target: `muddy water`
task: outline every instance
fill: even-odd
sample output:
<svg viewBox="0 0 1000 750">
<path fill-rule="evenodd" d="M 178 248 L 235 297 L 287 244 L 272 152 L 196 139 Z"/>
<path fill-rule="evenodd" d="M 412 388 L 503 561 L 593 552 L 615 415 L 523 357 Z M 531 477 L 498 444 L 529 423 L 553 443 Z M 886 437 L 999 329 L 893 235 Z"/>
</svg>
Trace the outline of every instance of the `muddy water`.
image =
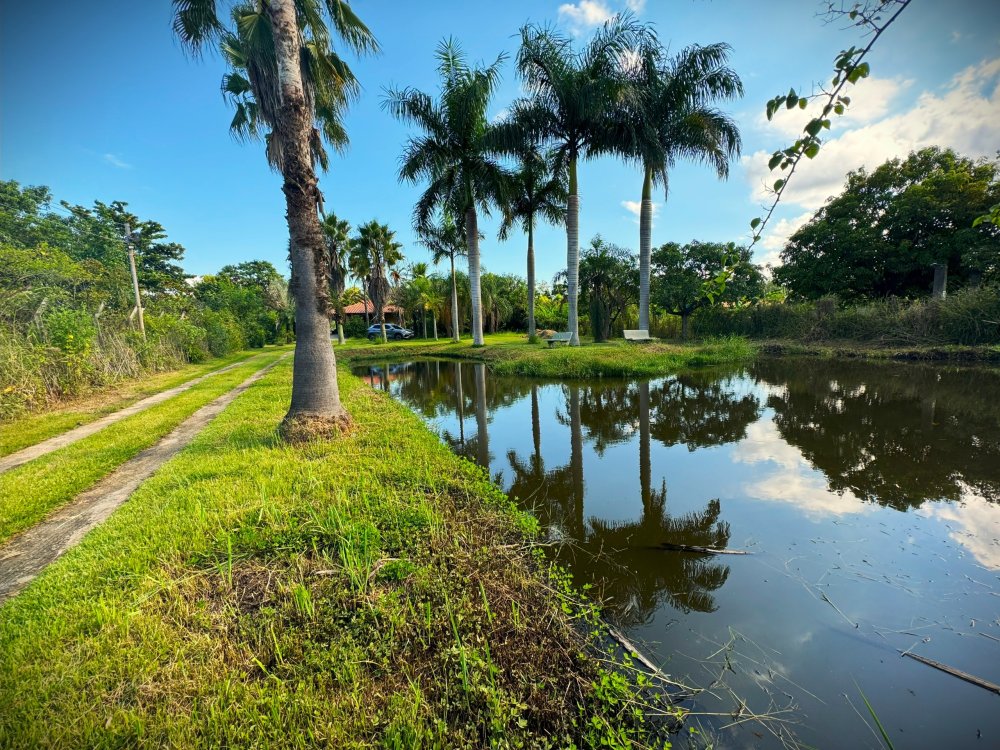
<svg viewBox="0 0 1000 750">
<path fill-rule="evenodd" d="M 900 654 L 909 651 L 998 684 L 1000 680 L 1000 371 L 850 362 L 771 360 L 742 370 L 702 371 L 650 381 L 549 381 L 491 376 L 482 366 L 437 361 L 359 368 L 355 371 L 420 413 L 455 451 L 487 467 L 500 485 L 542 520 L 552 538 L 567 541 L 558 552 L 580 582 L 592 584 L 613 618 L 679 681 L 705 689 L 690 706 L 700 716 L 701 746 L 773 748 L 797 742 L 823 748 L 883 747 L 863 696 L 868 698 L 896 748 L 1000 748 L 1000 696 Z M 664 543 L 746 551 L 746 555 L 705 555 L 662 548 Z"/>
</svg>

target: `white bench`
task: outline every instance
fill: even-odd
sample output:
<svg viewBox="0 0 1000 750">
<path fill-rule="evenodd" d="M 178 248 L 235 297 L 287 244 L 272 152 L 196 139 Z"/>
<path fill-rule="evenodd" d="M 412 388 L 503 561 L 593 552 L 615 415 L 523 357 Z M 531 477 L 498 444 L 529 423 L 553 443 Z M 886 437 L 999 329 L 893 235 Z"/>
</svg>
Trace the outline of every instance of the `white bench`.
<svg viewBox="0 0 1000 750">
<path fill-rule="evenodd" d="M 636 330 L 623 330 L 623 336 L 626 341 L 650 341 L 652 340 L 647 329 L 638 329 Z"/>
<path fill-rule="evenodd" d="M 555 333 L 547 339 L 548 346 L 551 348 L 557 343 L 563 343 L 568 344 L 572 338 L 572 334 L 569 332 L 558 332 L 560 333 Z"/>
</svg>

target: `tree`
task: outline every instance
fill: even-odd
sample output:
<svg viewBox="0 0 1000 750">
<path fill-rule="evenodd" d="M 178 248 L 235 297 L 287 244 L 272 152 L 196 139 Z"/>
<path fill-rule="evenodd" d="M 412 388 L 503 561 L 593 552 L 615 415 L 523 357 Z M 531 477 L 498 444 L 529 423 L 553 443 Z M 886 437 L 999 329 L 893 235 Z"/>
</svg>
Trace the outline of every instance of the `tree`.
<svg viewBox="0 0 1000 750">
<path fill-rule="evenodd" d="M 326 244 L 325 260 L 326 274 L 329 291 L 332 296 L 337 324 L 338 344 L 344 344 L 345 301 L 344 296 L 348 266 L 347 260 L 350 248 L 350 238 L 351 226 L 346 220 L 340 219 L 331 212 L 324 217 L 322 227 Z"/>
<path fill-rule="evenodd" d="M 332 432 L 349 421 L 338 391 L 335 359 L 329 338 L 329 290 L 322 270 L 325 245 L 319 219 L 320 193 L 314 167 L 327 165 L 323 141 L 342 148 L 347 139 L 342 123 L 343 110 L 359 88 L 351 70 L 332 48 L 332 31 L 355 52 L 374 52 L 378 46 L 373 36 L 344 0 L 298 3 L 294 0 L 253 1 L 234 6 L 230 27 L 220 20 L 214 0 L 173 0 L 175 34 L 195 52 L 217 43 L 231 71 L 223 77 L 222 89 L 237 110 L 230 127 L 237 138 L 264 137 L 269 165 L 282 175 L 290 239 L 291 289 L 298 303 L 291 404 L 281 429 L 289 439 Z"/>
<path fill-rule="evenodd" d="M 571 39 L 549 28 L 527 25 L 521 28 L 521 45 L 517 58 L 518 73 L 530 96 L 512 105 L 510 121 L 505 129 L 505 141 L 513 148 L 526 138 L 536 143 L 551 144 L 558 164 L 565 165 L 568 191 L 566 219 L 567 237 L 567 279 L 569 310 L 568 325 L 572 346 L 579 346 L 578 300 L 579 288 L 579 196 L 577 174 L 578 160 L 606 153 L 614 115 L 621 107 L 638 107 L 636 88 L 632 86 L 626 71 L 627 61 L 651 39 L 652 32 L 625 12 L 606 22 L 582 50 L 574 52 Z"/>
<path fill-rule="evenodd" d="M 445 210 L 438 224 L 430 223 L 422 226 L 418 224 L 417 231 L 420 243 L 431 251 L 433 264 L 437 265 L 446 258 L 449 260 L 451 281 L 451 306 L 452 338 L 457 343 L 460 339 L 461 332 L 459 324 L 458 286 L 456 279 L 455 258 L 467 254 L 467 248 L 463 230 L 453 219 L 451 214 Z"/>
<path fill-rule="evenodd" d="M 483 346 L 478 210 L 488 215 L 490 204 L 502 205 L 506 174 L 492 155 L 496 153 L 495 128 L 487 116 L 487 109 L 500 79 L 500 69 L 505 57 L 502 53 L 491 66 L 471 68 L 454 40 L 445 40 L 437 48 L 438 72 L 442 80 L 440 99 L 435 103 L 429 95 L 411 88 L 389 90 L 382 104 L 395 118 L 415 124 L 424 131 L 423 135 L 409 139 L 405 148 L 399 173 L 401 179 L 412 183 L 425 178 L 429 183 L 414 209 L 414 224 L 420 229 L 428 227 L 436 209 L 442 208 L 462 218 L 466 236 L 472 303 L 473 346 Z"/>
<path fill-rule="evenodd" d="M 763 293 L 764 279 L 759 267 L 753 264 L 751 251 L 747 248 L 721 243 L 706 243 L 695 241 L 682 246 L 673 242 L 664 244 L 651 255 L 652 276 L 651 293 L 652 301 L 668 313 L 681 317 L 681 339 L 688 339 L 690 315 L 700 308 L 715 303 L 731 303 L 757 298 Z"/>
<path fill-rule="evenodd" d="M 782 265 L 775 269 L 774 279 L 788 288 L 795 297 L 811 299 L 832 293 L 846 300 L 870 299 L 888 296 L 915 297 L 929 293 L 935 265 L 942 265 L 959 285 L 975 283 L 981 278 L 996 278 L 1000 268 L 1000 227 L 986 223 L 973 227 L 974 219 L 1000 200 L 1000 162 L 959 157 L 954 151 L 932 147 L 911 153 L 906 159 L 891 159 L 870 173 L 863 168 L 848 174 L 843 193 L 828 201 L 807 224 L 793 234 L 781 255 Z"/>
<path fill-rule="evenodd" d="M 535 148 L 529 145 L 519 149 L 518 156 L 519 168 L 510 180 L 508 201 L 504 207 L 504 215 L 499 234 L 500 240 L 506 240 L 515 223 L 519 223 L 527 236 L 527 330 L 529 342 L 538 341 L 535 317 L 535 277 L 534 232 L 536 217 L 540 216 L 553 223 L 559 223 L 565 220 L 568 195 L 565 171 L 558 169 Z"/>
<path fill-rule="evenodd" d="M 352 242 L 350 254 L 352 267 L 362 270 L 367 280 L 368 294 L 372 302 L 377 321 L 380 325 L 383 342 L 387 341 L 384 317 L 384 308 L 390 293 L 390 285 L 387 275 L 393 267 L 403 259 L 401 244 L 395 241 L 395 233 L 386 225 L 373 220 L 358 227 L 358 235 Z"/>
<path fill-rule="evenodd" d="M 620 134 L 611 147 L 625 157 L 638 162 L 644 172 L 640 208 L 639 269 L 639 329 L 649 330 L 650 262 L 652 243 L 652 189 L 655 183 L 662 186 L 666 197 L 668 185 L 668 171 L 680 157 L 709 163 L 722 180 L 728 176 L 730 160 L 739 155 L 741 143 L 738 128 L 731 118 L 712 106 L 713 101 L 743 96 L 743 87 L 739 75 L 726 65 L 731 49 L 727 44 L 694 45 L 665 60 L 665 52 L 660 43 L 646 43 L 642 50 L 634 74 L 634 81 L 639 93 L 637 109 L 622 108 L 619 127 Z"/>
<path fill-rule="evenodd" d="M 610 337 L 612 327 L 633 300 L 636 279 L 634 256 L 626 249 L 605 241 L 598 235 L 592 239 L 590 247 L 583 252 L 580 264 L 580 285 L 584 302 L 589 306 L 591 331 L 595 341 L 605 341 Z"/>
</svg>

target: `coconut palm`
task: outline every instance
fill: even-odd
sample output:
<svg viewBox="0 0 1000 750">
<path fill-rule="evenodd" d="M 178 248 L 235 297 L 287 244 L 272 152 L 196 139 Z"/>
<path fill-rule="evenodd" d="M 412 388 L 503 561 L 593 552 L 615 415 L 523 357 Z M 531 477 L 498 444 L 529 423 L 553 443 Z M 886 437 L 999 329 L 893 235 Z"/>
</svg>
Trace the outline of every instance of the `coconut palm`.
<svg viewBox="0 0 1000 750">
<path fill-rule="evenodd" d="M 567 234 L 567 274 L 570 344 L 578 345 L 579 198 L 577 174 L 578 160 L 605 153 L 615 113 L 623 107 L 636 106 L 636 93 L 627 71 L 636 51 L 651 43 L 652 31 L 628 13 L 623 13 L 606 22 L 583 49 L 576 53 L 569 38 L 550 28 L 528 25 L 521 29 L 522 42 L 517 58 L 517 71 L 530 96 L 514 104 L 500 140 L 509 147 L 522 135 L 538 143 L 551 144 L 558 163 L 566 165 L 568 192 L 566 220 Z"/>
<path fill-rule="evenodd" d="M 492 155 L 497 151 L 494 134 L 496 129 L 487 116 L 489 103 L 500 79 L 500 68 L 506 56 L 500 55 L 491 66 L 470 68 L 459 46 L 452 40 L 444 40 L 437 49 L 438 71 L 442 79 L 440 99 L 436 102 L 428 95 L 412 88 L 388 90 L 382 106 L 397 118 L 415 124 L 424 131 L 423 135 L 409 139 L 403 154 L 400 178 L 411 183 L 425 178 L 429 183 L 414 209 L 414 224 L 419 228 L 428 226 L 436 209 L 446 209 L 461 217 L 466 236 L 472 303 L 473 345 L 483 346 L 478 211 L 488 215 L 491 204 L 502 205 L 506 174 Z"/>
<path fill-rule="evenodd" d="M 668 59 L 658 43 L 644 45 L 637 64 L 632 69 L 634 83 L 640 94 L 637 108 L 622 108 L 610 149 L 638 163 L 644 172 L 640 208 L 640 278 L 639 329 L 649 329 L 650 268 L 652 217 L 652 189 L 655 184 L 663 186 L 665 198 L 668 186 L 668 171 L 680 157 L 704 162 L 713 167 L 720 178 L 728 177 L 730 160 L 739 155 L 741 140 L 737 126 L 731 118 L 712 106 L 715 101 L 734 98 L 743 94 L 742 82 L 736 72 L 726 66 L 731 49 L 727 44 L 693 45 Z"/>
<path fill-rule="evenodd" d="M 338 394 L 335 357 L 329 339 L 330 293 L 322 272 L 325 246 L 319 220 L 321 197 L 314 168 L 328 166 L 323 142 L 342 149 L 348 141 L 341 118 L 348 102 L 359 92 L 357 79 L 332 46 L 334 34 L 355 52 L 375 52 L 378 47 L 373 35 L 343 0 L 249 0 L 234 5 L 228 24 L 219 14 L 216 0 L 173 0 L 175 34 L 194 52 L 218 45 L 231 71 L 224 76 L 222 90 L 237 109 L 230 128 L 238 138 L 264 137 L 269 164 L 282 175 L 290 239 L 291 289 L 298 302 L 291 405 L 281 428 L 287 437 L 333 430 L 349 419 Z"/>
<path fill-rule="evenodd" d="M 332 298 L 337 324 L 338 344 L 345 344 L 345 338 L 343 325 L 345 317 L 345 304 L 344 293 L 346 286 L 346 277 L 348 269 L 347 260 L 350 247 L 350 238 L 351 226 L 346 220 L 338 219 L 335 214 L 330 213 L 325 216 L 321 224 L 326 243 L 326 265 L 327 281 Z"/>
<path fill-rule="evenodd" d="M 536 218 L 541 217 L 553 223 L 562 223 L 565 219 L 568 196 L 565 171 L 557 168 L 535 148 L 530 145 L 519 150 L 518 156 L 519 168 L 510 180 L 508 201 L 504 208 L 504 217 L 498 234 L 501 240 L 506 240 L 515 224 L 519 224 L 527 236 L 527 332 L 530 343 L 537 341 L 535 317 L 535 278 L 534 231 Z"/>
<path fill-rule="evenodd" d="M 456 224 L 450 213 L 446 211 L 438 223 L 430 223 L 416 228 L 420 243 L 430 250 L 435 266 L 447 258 L 450 264 L 452 337 L 457 343 L 460 339 L 460 327 L 457 323 L 459 319 L 458 296 L 458 289 L 456 281 L 455 258 L 467 254 L 467 247 L 462 229 Z"/>
<path fill-rule="evenodd" d="M 387 341 L 384 317 L 384 308 L 391 291 L 388 274 L 392 273 L 393 267 L 403 259 L 401 243 L 395 242 L 395 233 L 386 225 L 373 220 L 358 227 L 358 234 L 351 246 L 351 265 L 363 274 L 367 280 L 368 294 L 371 300 L 376 319 L 380 326 L 383 342 Z"/>
</svg>

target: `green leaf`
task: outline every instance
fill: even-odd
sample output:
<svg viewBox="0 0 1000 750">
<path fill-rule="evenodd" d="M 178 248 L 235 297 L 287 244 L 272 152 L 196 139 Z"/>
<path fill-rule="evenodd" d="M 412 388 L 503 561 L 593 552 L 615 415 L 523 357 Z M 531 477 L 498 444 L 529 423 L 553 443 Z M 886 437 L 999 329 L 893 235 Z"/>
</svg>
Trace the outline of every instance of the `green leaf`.
<svg viewBox="0 0 1000 750">
<path fill-rule="evenodd" d="M 813 137 L 817 136 L 822 128 L 822 121 L 819 119 L 813 119 L 806 125 L 805 129 L 808 134 Z"/>
<path fill-rule="evenodd" d="M 780 191 L 784 185 L 786 181 L 785 179 L 779 179 L 774 182 L 773 190 L 776 192 Z"/>
<path fill-rule="evenodd" d="M 786 109 L 791 109 L 795 107 L 799 100 L 797 96 L 790 96 L 786 98 Z"/>
<path fill-rule="evenodd" d="M 804 110 L 806 107 L 808 103 L 807 99 L 803 98 L 802 98 L 798 100 L 798 105 L 800 109 Z"/>
<path fill-rule="evenodd" d="M 776 152 L 771 158 L 768 163 L 768 169 L 772 171 L 777 167 L 784 157 L 781 152 Z"/>
<path fill-rule="evenodd" d="M 754 218 L 750 223 L 750 225 L 751 229 L 755 229 L 760 225 L 762 220 L 758 217 L 759 218 Z"/>
<path fill-rule="evenodd" d="M 834 108 L 834 112 L 838 115 L 843 115 L 845 112 L 845 108 L 843 104 L 838 103 Z"/>
<path fill-rule="evenodd" d="M 820 150 L 820 146 L 818 142 L 813 142 L 805 149 L 804 153 L 807 158 L 812 159 L 818 154 Z"/>
</svg>

